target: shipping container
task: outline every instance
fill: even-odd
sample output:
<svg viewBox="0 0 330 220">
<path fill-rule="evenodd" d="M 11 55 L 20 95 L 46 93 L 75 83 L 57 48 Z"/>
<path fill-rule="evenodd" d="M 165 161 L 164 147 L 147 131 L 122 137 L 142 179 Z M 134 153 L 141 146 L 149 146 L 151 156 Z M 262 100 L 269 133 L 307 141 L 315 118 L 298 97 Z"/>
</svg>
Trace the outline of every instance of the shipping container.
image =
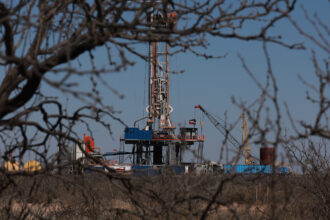
<svg viewBox="0 0 330 220">
<path fill-rule="evenodd" d="M 224 167 L 224 173 L 234 173 L 245 174 L 258 173 L 262 173 L 260 172 L 266 173 L 271 172 L 271 168 L 270 166 L 252 165 L 231 165 L 225 164 Z"/>
<path fill-rule="evenodd" d="M 274 173 L 271 165 L 235 165 L 225 164 L 223 165 L 224 171 L 224 173 L 237 174 L 272 174 Z M 276 168 L 276 173 L 283 174 L 287 174 L 289 173 L 289 169 L 286 167 L 280 167 Z"/>
<path fill-rule="evenodd" d="M 180 127 L 180 132 L 181 138 L 186 139 L 193 139 L 197 138 L 197 128 L 183 127 L 181 129 Z"/>
<path fill-rule="evenodd" d="M 128 140 L 151 140 L 152 138 L 152 132 L 151 130 L 145 131 L 147 130 L 140 130 L 137 128 L 126 128 L 125 131 L 125 139 Z"/>
</svg>

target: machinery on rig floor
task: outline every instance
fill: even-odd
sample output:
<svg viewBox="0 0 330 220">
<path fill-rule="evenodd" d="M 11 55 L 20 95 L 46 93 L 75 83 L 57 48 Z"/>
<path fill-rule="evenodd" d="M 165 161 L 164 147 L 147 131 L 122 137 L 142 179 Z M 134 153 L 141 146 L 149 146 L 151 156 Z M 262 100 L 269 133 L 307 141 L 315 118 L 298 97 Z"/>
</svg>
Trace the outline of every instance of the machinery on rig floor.
<svg viewBox="0 0 330 220">
<path fill-rule="evenodd" d="M 186 148 L 198 142 L 198 158 L 202 158 L 202 152 L 204 140 L 204 136 L 200 136 L 196 127 L 182 127 L 179 134 L 175 134 L 176 126 L 171 122 L 170 115 L 174 108 L 169 104 L 170 99 L 169 60 L 169 42 L 156 40 L 161 38 L 156 38 L 149 42 L 149 53 L 147 62 L 149 67 L 148 86 L 148 106 L 145 108 L 148 114 L 145 128 L 141 130 L 135 127 L 125 128 L 125 134 L 120 141 L 120 151 L 124 151 L 125 144 L 129 144 L 133 145 L 132 149 L 133 159 L 133 164 L 156 165 L 167 164 L 171 165 L 180 164 L 183 158 L 183 153 Z M 176 13 L 168 10 L 156 10 L 163 4 L 155 2 L 154 9 L 147 15 L 150 26 L 150 30 L 156 32 L 161 29 L 172 28 L 176 26 Z"/>
<path fill-rule="evenodd" d="M 243 111 L 242 118 L 243 119 L 242 126 L 242 144 L 233 136 L 231 135 L 224 125 L 211 114 L 200 105 L 198 105 L 194 107 L 197 108 L 201 110 L 207 117 L 210 121 L 224 137 L 226 137 L 229 142 L 235 147 L 240 148 L 240 146 L 242 146 L 245 162 L 246 165 L 250 165 L 254 164 L 253 159 L 250 153 L 250 146 L 248 138 L 248 128 L 247 123 L 244 112 Z"/>
</svg>

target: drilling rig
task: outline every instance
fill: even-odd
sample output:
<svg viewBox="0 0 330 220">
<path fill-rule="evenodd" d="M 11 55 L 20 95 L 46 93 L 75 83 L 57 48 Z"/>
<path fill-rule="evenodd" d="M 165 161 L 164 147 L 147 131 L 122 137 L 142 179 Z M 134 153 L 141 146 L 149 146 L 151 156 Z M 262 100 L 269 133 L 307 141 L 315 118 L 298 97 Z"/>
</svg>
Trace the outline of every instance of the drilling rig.
<svg viewBox="0 0 330 220">
<path fill-rule="evenodd" d="M 176 135 L 176 126 L 171 122 L 170 115 L 173 111 L 173 107 L 170 104 L 170 85 L 169 44 L 167 40 L 157 40 L 163 38 L 155 36 L 149 43 L 149 49 L 147 61 L 148 65 L 148 106 L 146 107 L 147 117 L 146 126 L 141 130 L 135 127 L 126 128 L 124 137 L 121 138 L 120 143 L 121 152 L 125 150 L 125 144 L 132 144 L 133 164 L 142 165 L 160 165 L 164 164 L 171 165 L 177 165 L 182 163 L 183 157 L 183 152 L 192 145 L 198 143 L 197 157 L 199 162 L 201 161 L 203 149 L 204 136 L 198 134 L 198 130 L 195 126 L 191 127 L 181 127 Z M 157 32 L 157 29 L 161 29 L 174 28 L 176 25 L 177 17 L 175 12 L 159 11 L 153 8 L 147 16 L 151 31 Z"/>
</svg>

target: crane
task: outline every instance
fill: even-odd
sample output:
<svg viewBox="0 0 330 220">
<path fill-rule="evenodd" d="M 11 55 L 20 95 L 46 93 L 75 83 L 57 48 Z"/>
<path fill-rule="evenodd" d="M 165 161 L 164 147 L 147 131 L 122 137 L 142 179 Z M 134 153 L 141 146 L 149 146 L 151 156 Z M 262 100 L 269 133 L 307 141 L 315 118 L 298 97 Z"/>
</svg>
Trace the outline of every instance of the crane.
<svg viewBox="0 0 330 220">
<path fill-rule="evenodd" d="M 207 117 L 210 121 L 217 129 L 223 136 L 227 137 L 228 141 L 234 146 L 236 147 L 240 147 L 241 145 L 237 139 L 228 132 L 228 131 L 223 124 L 216 119 L 213 115 L 204 109 L 201 105 L 198 105 L 194 107 L 197 108 L 201 110 Z M 242 143 L 244 151 L 245 164 L 249 165 L 253 164 L 253 161 L 250 152 L 250 145 L 248 140 L 246 140 L 248 136 L 248 129 L 246 120 L 244 112 L 243 111 L 242 118 L 243 116 L 242 131 Z M 247 146 L 247 147 L 244 146 L 248 145 Z"/>
<path fill-rule="evenodd" d="M 250 152 L 251 151 L 250 144 L 248 136 L 248 127 L 247 122 L 244 111 L 243 110 L 242 117 L 242 141 L 244 152 L 245 164 L 250 165 L 254 163 L 251 155 Z"/>
</svg>

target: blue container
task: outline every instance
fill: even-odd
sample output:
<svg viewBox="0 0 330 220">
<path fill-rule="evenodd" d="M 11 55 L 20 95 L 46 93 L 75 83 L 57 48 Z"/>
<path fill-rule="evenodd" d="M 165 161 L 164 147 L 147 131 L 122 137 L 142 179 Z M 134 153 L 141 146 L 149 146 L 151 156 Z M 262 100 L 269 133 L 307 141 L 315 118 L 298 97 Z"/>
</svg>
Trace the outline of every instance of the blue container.
<svg viewBox="0 0 330 220">
<path fill-rule="evenodd" d="M 270 174 L 274 173 L 272 168 L 271 165 L 235 165 L 225 164 L 223 165 L 224 169 L 224 173 L 228 173 L 235 174 L 233 173 L 240 174 Z M 276 169 L 276 173 L 284 174 L 288 174 L 289 172 L 287 167 L 280 167 Z"/>
<path fill-rule="evenodd" d="M 125 128 L 125 134 L 124 138 L 127 139 L 132 139 L 135 133 L 135 128 Z"/>
<path fill-rule="evenodd" d="M 289 174 L 289 170 L 288 167 L 280 167 L 276 169 L 277 173 L 284 174 L 286 175 Z"/>
<path fill-rule="evenodd" d="M 172 171 L 176 174 L 184 174 L 185 172 L 185 166 L 172 166 Z"/>
<path fill-rule="evenodd" d="M 132 176 L 141 176 L 145 177 L 150 176 L 155 176 L 160 175 L 161 171 L 162 170 L 157 167 L 141 165 L 133 165 L 132 168 Z"/>
<path fill-rule="evenodd" d="M 145 170 L 153 167 L 151 166 L 145 165 L 141 165 L 133 164 L 132 166 L 132 170 Z"/>
<path fill-rule="evenodd" d="M 247 174 L 270 174 L 272 173 L 272 169 L 270 165 L 232 165 L 226 164 L 222 166 L 224 167 L 224 173 L 230 173 Z"/>
<path fill-rule="evenodd" d="M 139 129 L 137 128 L 126 128 L 125 131 L 125 139 L 136 139 L 138 135 Z"/>
<path fill-rule="evenodd" d="M 160 175 L 160 169 L 155 168 L 151 168 L 149 169 L 148 170 L 148 176 L 156 176 Z"/>
<path fill-rule="evenodd" d="M 151 140 L 152 138 L 152 132 L 151 130 L 145 131 L 147 130 L 140 130 L 137 128 L 126 128 L 125 130 L 125 134 L 124 138 L 128 140 Z"/>
<path fill-rule="evenodd" d="M 132 164 L 132 176 L 157 176 L 162 174 L 166 174 L 169 170 L 170 173 L 179 174 L 184 174 L 185 172 L 185 166 L 176 165 L 174 166 L 154 166 L 142 165 L 138 165 L 134 164 L 133 166 Z"/>
<path fill-rule="evenodd" d="M 84 171 L 87 173 L 91 173 L 96 172 L 95 169 L 105 171 L 105 168 L 103 166 L 99 165 L 88 165 L 88 168 Z M 87 169 L 90 168 L 92 169 Z"/>
<path fill-rule="evenodd" d="M 152 138 L 152 131 L 151 130 L 145 131 L 147 130 L 140 130 L 140 134 L 144 141 L 145 140 L 151 140 Z"/>
</svg>

